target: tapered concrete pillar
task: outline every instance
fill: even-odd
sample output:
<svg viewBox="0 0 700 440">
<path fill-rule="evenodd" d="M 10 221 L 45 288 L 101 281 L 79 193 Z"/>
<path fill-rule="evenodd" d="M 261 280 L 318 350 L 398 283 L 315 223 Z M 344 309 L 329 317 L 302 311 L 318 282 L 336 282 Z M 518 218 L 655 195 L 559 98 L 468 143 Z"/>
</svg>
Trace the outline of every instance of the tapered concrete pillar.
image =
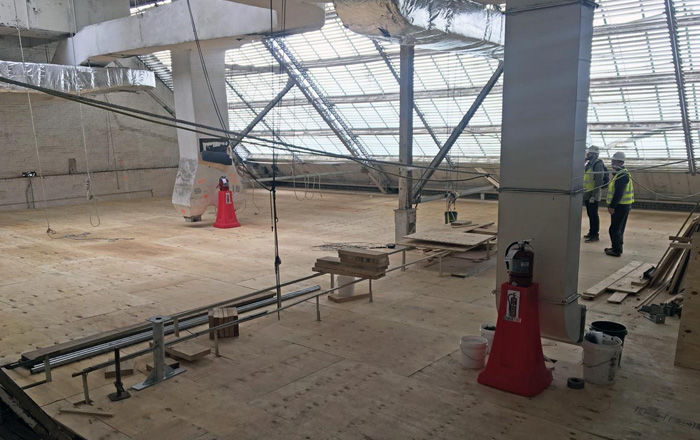
<svg viewBox="0 0 700 440">
<path fill-rule="evenodd" d="M 403 237 L 416 231 L 416 210 L 412 208 L 412 189 L 413 185 L 412 174 L 409 168 L 412 164 L 413 116 L 414 94 L 414 47 L 409 45 L 400 45 L 400 83 L 399 160 L 403 166 L 400 171 L 401 176 L 398 180 L 399 190 L 399 205 L 395 213 L 395 240 L 400 241 Z"/>
<path fill-rule="evenodd" d="M 546 337 L 572 342 L 581 340 L 586 308 L 578 304 L 577 295 L 582 199 L 582 179 L 584 164 L 593 10 L 593 3 L 560 0 L 548 3 L 544 8 L 539 0 L 512 0 L 507 3 L 508 16 L 506 23 L 501 164 L 501 191 L 499 201 L 499 239 L 498 284 L 507 279 L 504 262 L 504 252 L 508 244 L 516 240 L 531 239 L 535 251 L 534 280 L 539 283 L 541 333 Z"/>
<path fill-rule="evenodd" d="M 218 142 L 210 136 L 179 129 L 177 133 L 180 156 L 179 166 L 172 198 L 173 204 L 186 219 L 196 219 L 203 214 L 207 207 L 216 205 L 218 178 L 223 175 L 228 177 L 234 196 L 235 205 L 240 206 L 242 196 L 240 179 L 233 165 L 204 161 L 200 149 L 217 144 L 225 146 L 225 142 Z M 177 118 L 219 128 L 223 126 L 215 109 L 202 67 L 201 61 L 196 47 L 172 49 L 172 62 L 175 109 Z M 224 128 L 228 130 L 228 114 L 225 78 L 225 48 L 202 41 L 201 46 L 209 80 L 223 121 Z M 220 133 L 221 139 L 226 136 Z"/>
</svg>

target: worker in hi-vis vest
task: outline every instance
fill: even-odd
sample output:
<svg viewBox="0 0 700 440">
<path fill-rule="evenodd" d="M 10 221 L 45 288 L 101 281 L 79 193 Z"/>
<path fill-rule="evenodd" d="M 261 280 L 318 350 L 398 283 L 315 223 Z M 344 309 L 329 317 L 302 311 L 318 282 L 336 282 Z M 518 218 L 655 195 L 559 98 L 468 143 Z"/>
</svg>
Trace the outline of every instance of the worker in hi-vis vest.
<svg viewBox="0 0 700 440">
<path fill-rule="evenodd" d="M 583 183 L 584 191 L 583 200 L 589 220 L 589 232 L 584 237 L 586 243 L 599 241 L 599 218 L 598 211 L 606 170 L 602 160 L 599 157 L 599 149 L 595 146 L 590 146 L 586 153 L 586 160 Z"/>
<path fill-rule="evenodd" d="M 623 152 L 616 152 L 612 157 L 611 165 L 615 174 L 609 183 L 607 193 L 607 199 L 608 210 L 611 215 L 611 224 L 609 230 L 612 246 L 613 247 L 604 249 L 607 255 L 619 257 L 623 251 L 623 237 L 627 221 L 631 206 L 634 202 L 634 186 L 629 171 L 624 167 L 625 155 Z"/>
</svg>

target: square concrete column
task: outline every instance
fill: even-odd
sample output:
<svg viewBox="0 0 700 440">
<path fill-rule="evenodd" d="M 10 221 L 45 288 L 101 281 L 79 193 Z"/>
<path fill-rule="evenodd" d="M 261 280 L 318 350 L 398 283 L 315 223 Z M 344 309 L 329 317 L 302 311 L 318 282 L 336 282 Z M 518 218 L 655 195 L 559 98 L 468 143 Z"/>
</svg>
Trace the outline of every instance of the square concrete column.
<svg viewBox="0 0 700 440">
<path fill-rule="evenodd" d="M 412 208 L 412 189 L 413 185 L 412 172 L 409 168 L 412 164 L 413 117 L 414 95 L 414 47 L 409 45 L 400 45 L 400 77 L 399 82 L 400 86 L 399 157 L 399 162 L 405 166 L 400 169 L 398 182 L 399 188 L 399 206 L 395 213 L 395 241 L 400 241 L 403 236 L 416 232 L 416 210 Z"/>
<path fill-rule="evenodd" d="M 546 337 L 573 342 L 581 340 L 586 308 L 578 304 L 577 295 L 583 179 L 592 34 L 593 3 L 557 1 L 544 5 L 537 0 L 512 0 L 507 5 L 508 17 L 506 21 L 501 164 L 501 187 L 499 199 L 499 239 L 498 284 L 507 279 L 504 261 L 505 248 L 513 241 L 531 238 L 535 253 L 534 280 L 540 284 L 540 310 L 541 332 Z"/>
<path fill-rule="evenodd" d="M 228 176 L 234 195 L 234 203 L 238 204 L 242 195 L 240 179 L 233 165 L 226 165 L 202 161 L 200 153 L 200 140 L 215 137 L 225 138 L 225 133 L 220 133 L 209 136 L 178 129 L 177 134 L 180 158 L 172 199 L 174 205 L 185 218 L 198 219 L 208 206 L 216 206 L 216 187 L 220 176 Z M 177 118 L 207 125 L 219 129 L 223 126 L 216 112 L 196 46 L 191 45 L 172 50 L 172 63 L 175 109 Z M 215 100 L 220 111 L 224 129 L 228 131 L 228 111 L 225 78 L 225 47 L 201 41 L 202 53 Z"/>
</svg>

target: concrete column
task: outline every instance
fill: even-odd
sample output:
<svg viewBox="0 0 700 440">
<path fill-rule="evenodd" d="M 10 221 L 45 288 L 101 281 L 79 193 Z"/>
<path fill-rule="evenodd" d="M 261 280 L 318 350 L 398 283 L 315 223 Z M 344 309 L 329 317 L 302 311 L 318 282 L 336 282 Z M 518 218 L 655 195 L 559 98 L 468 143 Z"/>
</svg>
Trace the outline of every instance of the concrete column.
<svg viewBox="0 0 700 440">
<path fill-rule="evenodd" d="M 233 166 L 201 161 L 199 147 L 201 139 L 209 139 L 213 137 L 185 130 L 178 129 L 177 134 L 180 156 L 179 166 L 172 198 L 173 203 L 183 216 L 190 219 L 196 219 L 203 214 L 208 206 L 215 206 L 217 202 L 216 194 L 218 178 L 223 175 L 228 176 L 234 193 L 234 203 L 238 204 L 241 193 L 240 180 Z M 201 61 L 196 47 L 189 46 L 172 50 L 172 63 L 175 110 L 177 118 L 203 124 L 220 129 L 222 125 L 216 113 L 202 67 Z M 222 116 L 224 129 L 228 129 L 228 116 L 225 79 L 225 47 L 201 42 L 202 52 L 210 83 L 214 93 L 215 99 Z M 221 132 L 220 137 L 226 137 Z"/>
<path fill-rule="evenodd" d="M 412 206 L 412 171 L 407 169 L 412 163 L 413 117 L 414 93 L 414 46 L 400 45 L 400 116 L 399 139 L 399 161 L 405 166 L 400 171 L 401 176 L 398 181 L 399 187 L 399 205 L 395 213 L 395 240 L 399 241 L 404 236 L 416 231 L 416 213 Z"/>
<path fill-rule="evenodd" d="M 541 333 L 546 337 L 572 342 L 581 340 L 586 308 L 578 304 L 577 295 L 582 199 L 582 179 L 584 164 L 593 10 L 592 3 L 573 3 L 561 0 L 543 6 L 539 0 L 512 0 L 507 6 L 504 83 L 501 164 L 501 191 L 499 201 L 499 239 L 498 284 L 508 279 L 503 262 L 506 245 L 516 240 L 532 239 L 535 252 L 534 278 L 539 284 Z"/>
</svg>

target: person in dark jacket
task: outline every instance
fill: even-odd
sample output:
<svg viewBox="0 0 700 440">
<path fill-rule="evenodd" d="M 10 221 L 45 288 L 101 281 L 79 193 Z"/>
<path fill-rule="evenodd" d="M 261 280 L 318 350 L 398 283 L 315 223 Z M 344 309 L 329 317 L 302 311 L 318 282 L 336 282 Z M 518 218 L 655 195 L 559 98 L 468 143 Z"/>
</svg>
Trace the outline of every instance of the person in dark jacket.
<svg viewBox="0 0 700 440">
<path fill-rule="evenodd" d="M 599 241 L 599 220 L 598 209 L 601 199 L 602 187 L 604 184 L 604 178 L 605 168 L 602 159 L 599 158 L 599 150 L 597 146 L 592 146 L 587 150 L 583 184 L 584 188 L 583 200 L 589 220 L 589 232 L 584 237 L 586 243 Z"/>
<path fill-rule="evenodd" d="M 612 158 L 611 165 L 615 173 L 608 186 L 607 199 L 608 210 L 611 216 L 611 222 L 609 230 L 612 246 L 611 248 L 605 248 L 605 254 L 612 256 L 619 257 L 623 251 L 623 237 L 627 221 L 631 206 L 634 202 L 634 186 L 629 171 L 624 167 L 625 155 L 623 152 L 616 152 Z"/>
</svg>

